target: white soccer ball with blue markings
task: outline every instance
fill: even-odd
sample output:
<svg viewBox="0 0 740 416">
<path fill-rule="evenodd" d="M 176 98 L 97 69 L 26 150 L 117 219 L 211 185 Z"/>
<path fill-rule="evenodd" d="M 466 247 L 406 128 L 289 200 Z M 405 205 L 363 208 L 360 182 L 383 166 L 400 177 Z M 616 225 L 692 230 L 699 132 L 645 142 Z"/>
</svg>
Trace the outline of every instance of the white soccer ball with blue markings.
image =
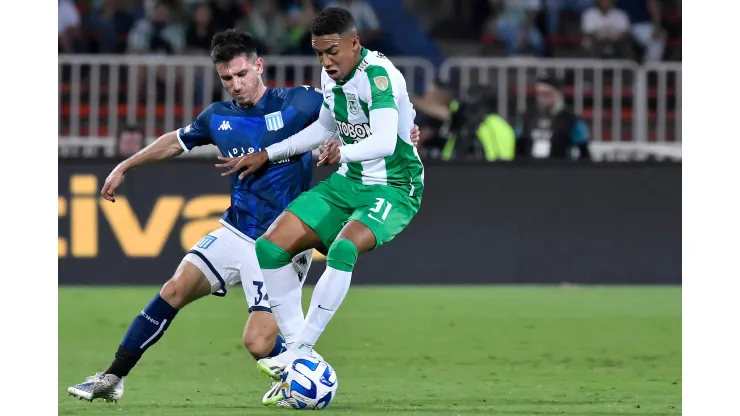
<svg viewBox="0 0 740 416">
<path fill-rule="evenodd" d="M 338 381 L 336 373 L 332 367 L 325 361 L 312 357 L 303 357 L 295 360 L 283 374 L 281 382 L 282 386 L 281 391 L 286 403 L 297 409 L 304 409 L 319 410 L 327 407 L 336 396 Z"/>
</svg>

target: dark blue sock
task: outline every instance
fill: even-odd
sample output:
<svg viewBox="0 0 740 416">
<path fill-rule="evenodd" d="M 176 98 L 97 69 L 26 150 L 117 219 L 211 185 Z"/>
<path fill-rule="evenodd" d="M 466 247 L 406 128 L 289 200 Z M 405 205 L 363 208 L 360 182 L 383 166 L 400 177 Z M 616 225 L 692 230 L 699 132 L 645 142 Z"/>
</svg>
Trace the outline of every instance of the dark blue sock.
<svg viewBox="0 0 740 416">
<path fill-rule="evenodd" d="M 276 341 L 273 350 L 269 353 L 267 357 L 274 357 L 285 351 L 286 351 L 287 348 L 286 343 L 284 339 L 281 334 L 277 334 Z"/>
<path fill-rule="evenodd" d="M 106 373 L 113 374 L 119 377 L 126 376 L 146 350 L 157 342 L 163 335 L 179 311 L 170 305 L 157 294 L 147 306 L 133 321 L 123 339 L 116 354 L 114 362 Z"/>
</svg>

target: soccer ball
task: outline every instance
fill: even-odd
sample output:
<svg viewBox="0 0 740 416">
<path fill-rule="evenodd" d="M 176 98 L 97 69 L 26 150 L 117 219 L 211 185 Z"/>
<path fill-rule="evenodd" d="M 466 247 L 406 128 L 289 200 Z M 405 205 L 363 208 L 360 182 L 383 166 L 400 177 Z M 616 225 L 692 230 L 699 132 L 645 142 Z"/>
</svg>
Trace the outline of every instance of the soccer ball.
<svg viewBox="0 0 740 416">
<path fill-rule="evenodd" d="M 285 401 L 292 407 L 298 409 L 312 409 L 319 410 L 327 407 L 336 396 L 338 381 L 336 373 L 332 367 L 325 361 L 312 357 L 303 357 L 295 360 L 282 375 L 281 384 L 281 392 Z"/>
</svg>

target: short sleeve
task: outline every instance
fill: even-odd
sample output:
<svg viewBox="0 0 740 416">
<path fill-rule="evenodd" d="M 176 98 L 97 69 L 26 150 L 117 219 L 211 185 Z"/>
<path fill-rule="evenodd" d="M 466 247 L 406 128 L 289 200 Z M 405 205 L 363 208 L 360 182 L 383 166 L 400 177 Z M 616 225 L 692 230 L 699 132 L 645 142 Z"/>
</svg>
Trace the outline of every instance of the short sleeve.
<svg viewBox="0 0 740 416">
<path fill-rule="evenodd" d="M 306 119 L 305 126 L 307 126 L 317 120 L 323 103 L 324 106 L 328 107 L 324 100 L 323 92 L 318 88 L 307 86 L 298 87 L 294 97 L 293 107 Z"/>
<path fill-rule="evenodd" d="M 177 129 L 177 136 L 181 146 L 187 152 L 198 146 L 208 145 L 213 143 L 210 133 L 210 119 L 213 112 L 212 106 L 209 106 L 195 118 L 191 124 L 183 128 Z"/>
<path fill-rule="evenodd" d="M 370 96 L 369 111 L 384 108 L 398 109 L 392 83 L 387 71 L 383 66 L 370 66 L 365 70 L 368 77 L 370 88 Z"/>
</svg>

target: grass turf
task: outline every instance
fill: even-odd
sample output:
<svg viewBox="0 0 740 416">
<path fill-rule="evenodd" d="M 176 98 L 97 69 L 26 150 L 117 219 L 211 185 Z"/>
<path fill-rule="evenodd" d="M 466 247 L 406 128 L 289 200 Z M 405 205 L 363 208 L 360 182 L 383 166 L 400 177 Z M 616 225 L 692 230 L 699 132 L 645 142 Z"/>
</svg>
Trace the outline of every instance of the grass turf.
<svg viewBox="0 0 740 416">
<path fill-rule="evenodd" d="M 662 415 L 681 414 L 681 287 L 353 287 L 316 347 L 334 367 L 339 377 L 338 396 L 324 414 L 376 415 L 420 413 L 434 415 Z M 118 404 L 80 402 L 66 395 L 66 388 L 97 371 L 105 370 L 131 320 L 155 294 L 158 288 L 59 288 L 59 415 L 273 415 L 291 410 L 261 407 L 260 398 L 270 385 L 241 344 L 241 336 L 248 309 L 238 286 L 225 298 L 210 297 L 189 306 L 180 313 L 164 337 L 148 351 L 127 380 L 125 398 Z M 310 291 L 303 295 L 307 303 Z"/>
</svg>

